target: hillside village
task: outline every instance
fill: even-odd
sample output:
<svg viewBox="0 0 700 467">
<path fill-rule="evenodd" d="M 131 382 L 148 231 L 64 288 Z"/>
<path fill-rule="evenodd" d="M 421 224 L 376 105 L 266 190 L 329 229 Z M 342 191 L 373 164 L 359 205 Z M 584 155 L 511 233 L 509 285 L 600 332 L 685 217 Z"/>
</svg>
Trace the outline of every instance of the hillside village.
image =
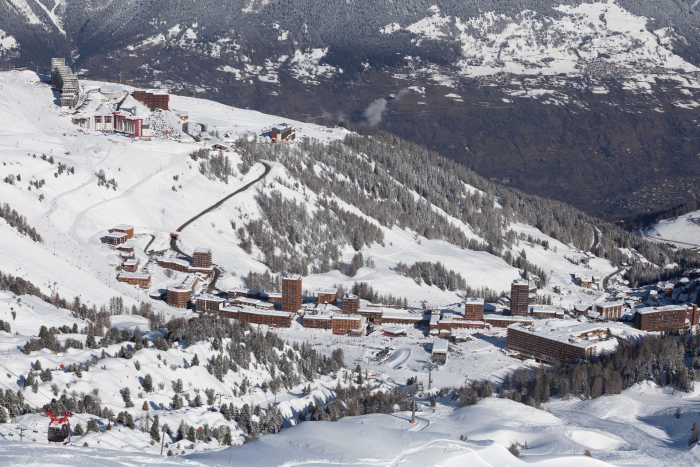
<svg viewBox="0 0 700 467">
<path fill-rule="evenodd" d="M 348 135 L 344 129 L 282 121 L 276 117 L 242 114 L 231 108 L 204 110 L 164 90 L 143 90 L 115 84 L 80 82 L 56 59 L 56 74 L 67 84 L 54 86 L 53 121 L 64 139 L 48 143 L 36 135 L 7 146 L 14 134 L 1 141 L 14 153 L 3 168 L 3 200 L 29 178 L 32 189 L 17 195 L 30 221 L 0 226 L 8 239 L 1 252 L 9 261 L 0 271 L 37 285 L 33 294 L 3 292 L 0 316 L 17 334 L 12 372 L 31 375 L 32 384 L 16 384 L 30 409 L 9 414 L 30 427 L 40 427 L 44 420 L 38 413 L 50 394 L 84 408 L 92 386 L 102 388 L 103 410 L 97 410 L 87 434 L 72 436 L 86 443 L 107 442 L 114 426 L 124 435 L 130 423 L 144 426 L 128 439 L 142 450 L 157 454 L 153 424 L 176 454 L 241 444 L 309 420 L 333 419 L 364 412 L 350 407 L 362 398 L 366 414 L 388 402 L 370 404 L 371 394 L 384 391 L 410 422 L 410 395 L 421 399 L 418 418 L 439 407 L 458 401 L 460 408 L 499 392 L 515 400 L 527 390 L 504 387 L 514 371 L 537 372 L 550 365 L 593 362 L 645 337 L 698 330 L 700 270 L 692 268 L 661 282 L 634 287 L 625 275 L 634 265 L 651 262 L 639 251 L 621 252 L 617 261 L 560 241 L 520 222 L 501 234 L 520 260 L 490 252 L 473 227 L 463 223 L 458 232 L 473 242 L 459 248 L 431 235 L 371 223 L 386 236 L 379 241 L 359 240 L 351 247 L 338 241 L 339 268 L 325 270 L 312 263 L 311 271 L 273 266 L 254 232 L 241 227 L 266 218 L 254 216 L 262 199 L 274 189 L 299 202 L 322 201 L 293 178 L 280 160 L 249 160 L 238 155 L 241 140 L 292 151 L 310 147 L 312 140 L 332 144 Z M 349 224 L 366 214 L 337 196 L 335 213 Z M 412 276 L 403 262 L 429 262 L 434 282 Z M 60 170 L 38 194 L 54 157 L 86 178 L 76 180 L 70 168 Z M 505 211 L 503 202 L 467 185 L 475 198 Z M 4 85 L 25 86 L 26 72 L 14 72 Z M 59 199 L 91 189 L 73 208 Z M 243 336 L 243 348 L 254 347 L 258 353 L 250 360 L 233 344 Z M 174 197 L 157 208 L 149 206 L 155 195 Z M 26 225 L 35 224 L 45 238 L 34 241 Z M 55 212 L 69 214 L 69 223 L 48 220 Z M 139 376 L 132 383 L 126 375 L 136 363 Z M 67 384 L 62 396 L 51 388 L 56 383 Z M 55 340 L 69 358 L 51 351 Z M 323 166 L 308 164 L 315 174 L 329 169 Z M 48 83 L 27 81 L 42 91 Z M 443 219 L 456 220 L 435 207 Z"/>
</svg>

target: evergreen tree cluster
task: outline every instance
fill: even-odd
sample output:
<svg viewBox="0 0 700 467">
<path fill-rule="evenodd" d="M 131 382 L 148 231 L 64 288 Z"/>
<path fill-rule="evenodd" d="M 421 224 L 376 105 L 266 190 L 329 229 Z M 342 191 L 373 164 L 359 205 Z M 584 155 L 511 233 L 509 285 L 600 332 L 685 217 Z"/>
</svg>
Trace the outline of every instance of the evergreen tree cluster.
<svg viewBox="0 0 700 467">
<path fill-rule="evenodd" d="M 41 243 L 43 242 L 41 235 L 37 232 L 35 228 L 29 225 L 25 216 L 21 215 L 15 210 L 10 207 L 7 203 L 3 203 L 0 209 L 0 217 L 6 220 L 8 224 L 22 234 L 30 237 L 33 241 Z"/>
</svg>

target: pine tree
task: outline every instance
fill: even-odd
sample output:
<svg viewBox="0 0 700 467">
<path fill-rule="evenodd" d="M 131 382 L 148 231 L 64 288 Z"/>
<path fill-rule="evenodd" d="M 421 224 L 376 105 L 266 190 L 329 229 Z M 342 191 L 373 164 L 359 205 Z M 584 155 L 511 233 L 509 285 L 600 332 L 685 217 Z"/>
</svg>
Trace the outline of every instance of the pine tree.
<svg viewBox="0 0 700 467">
<path fill-rule="evenodd" d="M 697 426 L 694 422 L 693 425 L 691 429 L 691 433 L 689 441 L 689 446 L 691 446 L 695 443 L 698 442 L 700 434 Z"/>
<path fill-rule="evenodd" d="M 157 442 L 160 442 L 160 437 L 159 416 L 155 415 L 151 426 L 150 433 L 151 439 L 152 439 Z"/>
<path fill-rule="evenodd" d="M 197 354 L 195 354 L 191 361 L 191 366 L 198 366 L 200 362 Z"/>
<path fill-rule="evenodd" d="M 152 378 L 150 374 L 148 374 L 143 378 L 142 385 L 143 389 L 147 392 L 149 392 L 149 393 L 153 391 L 153 382 Z"/>
<path fill-rule="evenodd" d="M 37 361 L 34 364 L 34 371 L 41 371 L 43 369 L 40 361 L 39 360 L 35 360 Z"/>
<path fill-rule="evenodd" d="M 231 446 L 232 444 L 232 437 L 231 428 L 228 426 L 226 426 L 226 429 L 224 437 L 223 442 L 224 445 Z"/>
<path fill-rule="evenodd" d="M 85 433 L 84 432 L 83 428 L 80 423 L 78 423 L 73 430 L 75 436 L 81 436 Z"/>
<path fill-rule="evenodd" d="M 99 432 L 99 428 L 95 419 L 90 419 L 87 424 L 87 429 L 88 433 L 90 431 Z"/>
<path fill-rule="evenodd" d="M 187 440 L 193 443 L 196 442 L 196 433 L 194 427 L 190 426 L 187 432 Z"/>
</svg>

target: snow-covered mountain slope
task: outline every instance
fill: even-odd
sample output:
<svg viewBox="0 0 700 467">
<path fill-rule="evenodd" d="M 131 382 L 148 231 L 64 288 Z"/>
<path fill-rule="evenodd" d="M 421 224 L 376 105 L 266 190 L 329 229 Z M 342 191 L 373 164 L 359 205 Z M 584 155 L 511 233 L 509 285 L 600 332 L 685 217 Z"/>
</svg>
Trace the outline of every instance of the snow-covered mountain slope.
<svg viewBox="0 0 700 467">
<path fill-rule="evenodd" d="M 405 159 L 418 158 L 402 166 L 388 158 L 392 143 L 378 137 L 374 146 L 359 138 L 342 143 L 348 131 L 297 122 L 196 99 L 172 95 L 171 108 L 189 114 L 188 127 L 204 126 L 228 142 L 229 176 L 218 179 L 203 160 L 194 160 L 189 154 L 205 147 L 182 132 L 150 141 L 133 141 L 123 136 L 79 132 L 68 115 L 54 106 L 52 93 L 33 73 L 1 74 L 0 115 L 9 123 L 0 135 L 3 157 L 0 176 L 15 181 L 0 184 L 0 198 L 27 219 L 45 239 L 41 244 L 15 234 L 0 246 L 7 259 L 5 269 L 45 287 L 68 297 L 81 295 L 85 303 L 99 305 L 114 292 L 138 302 L 145 294 L 115 281 L 115 268 L 121 261 L 102 239 L 110 228 L 123 223 L 136 226 L 135 247 L 143 265 L 150 259 L 142 250 L 167 251 L 170 232 L 244 185 L 262 179 L 184 228 L 179 243 L 186 253 L 200 246 L 213 248 L 214 260 L 225 271 L 216 286 L 221 290 L 241 286 L 249 272 L 303 273 L 305 290 L 335 285 L 348 289 L 356 282 L 366 282 L 381 294 L 408 298 L 409 304 L 446 304 L 458 301 L 466 286 L 471 290 L 487 288 L 495 294 L 506 291 L 528 261 L 531 273 L 550 283 L 544 292 L 550 293 L 555 286 L 571 288 L 573 273 L 603 276 L 616 270 L 609 262 L 623 257 L 605 234 L 596 242 L 591 217 L 492 185 L 472 173 L 446 162 L 442 172 L 424 166 L 423 158 L 435 157 L 419 148 L 399 143 Z M 437 262 L 461 275 L 463 284 L 415 278 L 398 267 Z M 285 121 L 295 129 L 298 143 L 277 145 L 256 142 L 266 130 Z M 178 280 L 165 277 L 159 267 L 145 266 L 154 276 L 153 294 Z M 365 259 L 348 274 L 348 269 L 359 253 Z M 236 149 L 233 141 L 241 137 L 247 142 Z M 263 162 L 269 158 L 271 170 L 266 176 Z M 156 308 L 170 314 L 171 310 L 156 301 Z M 95 89 L 100 83 L 86 82 L 85 89 Z M 526 223 L 539 223 L 550 235 Z M 608 256 L 608 260 L 589 255 L 589 251 Z M 31 184 L 42 180 L 46 182 L 38 188 Z M 72 170 L 57 170 L 59 163 Z"/>
<path fill-rule="evenodd" d="M 674 244 L 680 248 L 696 248 L 700 246 L 700 211 L 694 211 L 675 218 L 663 220 L 650 228 L 646 229 L 644 233 L 651 239 Z"/>
</svg>

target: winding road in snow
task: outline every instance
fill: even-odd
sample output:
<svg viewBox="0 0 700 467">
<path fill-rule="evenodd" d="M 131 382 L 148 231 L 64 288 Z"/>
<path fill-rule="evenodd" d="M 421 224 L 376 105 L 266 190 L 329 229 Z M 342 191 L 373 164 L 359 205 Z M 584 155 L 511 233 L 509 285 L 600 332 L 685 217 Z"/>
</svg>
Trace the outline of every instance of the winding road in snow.
<svg viewBox="0 0 700 467">
<path fill-rule="evenodd" d="M 177 231 L 181 232 L 189 225 L 206 214 L 218 208 L 231 198 L 236 195 L 247 190 L 249 188 L 262 180 L 269 174 L 272 168 L 270 164 L 261 161 L 261 163 L 265 168 L 265 169 L 262 175 L 238 189 L 232 193 L 226 196 L 208 208 L 194 216 L 178 227 Z M 180 249 L 177 244 L 177 238 L 171 237 L 170 248 L 179 254 L 191 260 L 193 260 L 191 256 Z M 218 267 L 214 267 L 214 276 L 207 289 L 209 293 L 216 289 L 216 283 L 221 273 L 220 269 Z"/>
</svg>

